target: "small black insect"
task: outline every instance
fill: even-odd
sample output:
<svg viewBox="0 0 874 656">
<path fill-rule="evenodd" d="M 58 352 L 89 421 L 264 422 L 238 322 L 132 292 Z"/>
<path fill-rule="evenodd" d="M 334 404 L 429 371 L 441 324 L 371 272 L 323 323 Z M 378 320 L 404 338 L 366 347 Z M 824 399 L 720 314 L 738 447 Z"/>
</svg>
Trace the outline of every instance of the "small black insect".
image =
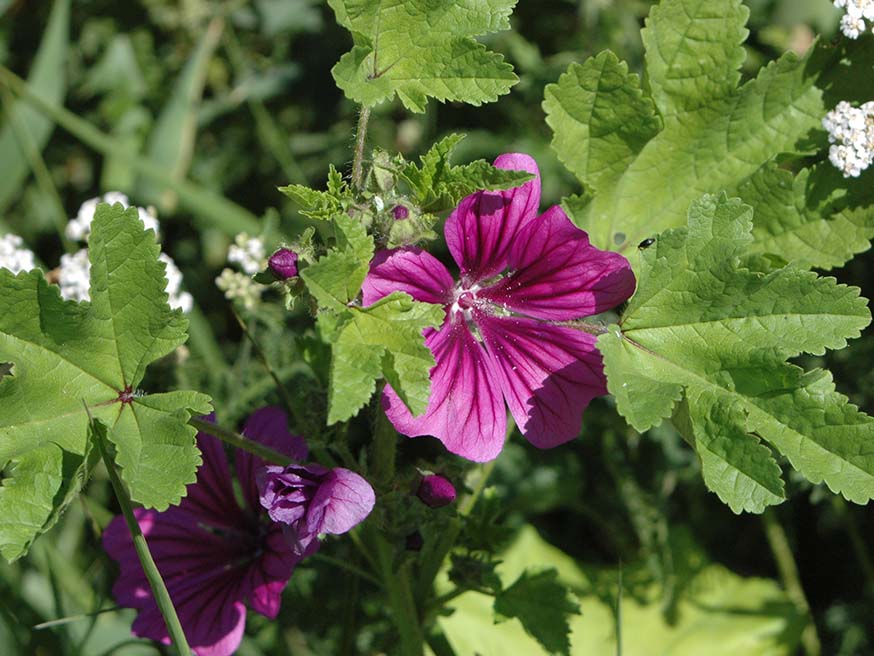
<svg viewBox="0 0 874 656">
<path fill-rule="evenodd" d="M 639 249 L 645 249 L 649 247 L 655 242 L 655 238 L 647 238 L 640 242 L 638 246 Z"/>
</svg>

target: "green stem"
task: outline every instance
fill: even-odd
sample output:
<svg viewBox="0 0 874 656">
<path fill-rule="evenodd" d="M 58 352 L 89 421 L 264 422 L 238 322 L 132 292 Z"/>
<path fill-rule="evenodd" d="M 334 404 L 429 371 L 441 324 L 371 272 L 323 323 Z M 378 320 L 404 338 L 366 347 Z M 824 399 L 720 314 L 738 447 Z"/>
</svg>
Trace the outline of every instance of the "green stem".
<svg viewBox="0 0 874 656">
<path fill-rule="evenodd" d="M 371 480 L 379 487 L 387 485 L 394 479 L 395 471 L 396 448 L 398 435 L 393 426 L 386 416 L 381 406 L 376 411 L 376 417 L 373 429 L 373 441 L 371 449 L 371 466 L 369 472 Z"/>
<path fill-rule="evenodd" d="M 292 459 L 276 450 L 249 439 L 239 434 L 199 418 L 193 417 L 187 422 L 199 431 L 213 436 L 235 447 L 253 454 L 272 464 L 285 466 L 291 463 Z"/>
<path fill-rule="evenodd" d="M 843 520 L 850 539 L 850 544 L 857 559 L 866 582 L 870 594 L 874 594 L 874 565 L 868 553 L 865 541 L 860 533 L 859 528 L 851 509 L 847 505 L 845 499 L 837 494 L 832 497 L 834 506 Z"/>
<path fill-rule="evenodd" d="M 111 154 L 122 159 L 134 170 L 175 192 L 182 203 L 202 217 L 207 217 L 217 227 L 231 235 L 241 232 L 256 234 L 260 231 L 260 223 L 254 215 L 244 208 L 187 180 L 177 180 L 165 167 L 135 153 L 123 143 L 101 131 L 71 112 L 44 99 L 29 88 L 25 81 L 4 66 L 0 66 L 0 82 L 88 146 L 105 155 Z"/>
<path fill-rule="evenodd" d="M 360 113 L 359 118 L 356 135 L 356 142 L 352 170 L 352 181 L 354 186 L 360 190 L 363 183 L 363 163 L 367 129 L 371 110 L 368 106 L 363 106 Z"/>
<path fill-rule="evenodd" d="M 382 583 L 379 579 L 365 571 L 345 561 L 317 552 L 310 557 L 315 560 L 319 560 L 345 570 L 381 588 Z"/>
<path fill-rule="evenodd" d="M 786 534 L 775 513 L 771 510 L 766 510 L 762 515 L 765 532 L 783 584 L 790 599 L 802 615 L 806 616 L 808 622 L 801 636 L 802 647 L 807 656 L 819 656 L 821 652 L 821 645 L 806 596 L 801 583 L 797 566 Z"/>
<path fill-rule="evenodd" d="M 163 617 L 172 643 L 179 656 L 190 656 L 191 652 L 168 591 L 149 550 L 146 540 L 134 515 L 130 498 L 118 475 L 113 462 L 106 450 L 102 436 L 95 431 L 95 441 L 108 471 L 111 483 L 132 537 L 134 547 L 158 607 Z"/>
<path fill-rule="evenodd" d="M 410 561 L 406 562 L 398 568 L 394 568 L 392 547 L 381 534 L 374 532 L 374 538 L 381 575 L 393 616 L 400 637 L 399 653 L 405 656 L 422 656 L 424 645 L 424 637 L 413 594 L 411 582 Z"/>
<path fill-rule="evenodd" d="M 115 606 L 102 609 L 89 613 L 64 617 L 53 620 L 43 622 L 32 627 L 33 630 L 40 630 L 76 622 L 83 620 L 92 618 L 103 614 L 122 610 L 121 606 Z"/>
</svg>

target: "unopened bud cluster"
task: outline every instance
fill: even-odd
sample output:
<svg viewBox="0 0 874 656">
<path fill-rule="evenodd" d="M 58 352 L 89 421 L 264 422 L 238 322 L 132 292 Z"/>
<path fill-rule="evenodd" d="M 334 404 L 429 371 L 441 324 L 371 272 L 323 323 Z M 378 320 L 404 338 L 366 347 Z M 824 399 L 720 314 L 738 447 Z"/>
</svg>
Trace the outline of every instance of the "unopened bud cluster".
<svg viewBox="0 0 874 656">
<path fill-rule="evenodd" d="M 856 109 L 846 101 L 841 101 L 823 120 L 823 126 L 828 132 L 831 145 L 829 152 L 829 160 L 848 177 L 857 177 L 874 162 L 874 101 L 868 102 Z"/>
<path fill-rule="evenodd" d="M 840 22 L 841 31 L 849 38 L 856 39 L 868 29 L 874 30 L 874 0 L 833 0 L 833 4 L 839 8 L 845 9 L 845 13 Z"/>
</svg>

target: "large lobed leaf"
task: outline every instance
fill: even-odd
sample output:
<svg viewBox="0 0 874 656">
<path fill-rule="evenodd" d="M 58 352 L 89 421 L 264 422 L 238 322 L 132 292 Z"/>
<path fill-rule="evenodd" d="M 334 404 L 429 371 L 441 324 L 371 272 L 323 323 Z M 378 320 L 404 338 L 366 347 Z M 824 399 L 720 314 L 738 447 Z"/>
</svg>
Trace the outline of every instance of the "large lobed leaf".
<svg viewBox="0 0 874 656">
<path fill-rule="evenodd" d="M 803 353 L 821 354 L 827 349 L 841 348 L 870 322 L 870 313 L 858 290 L 793 266 L 768 270 L 761 261 L 744 255 L 752 240 L 752 210 L 739 200 L 722 197 L 705 196 L 690 207 L 687 227 L 665 231 L 651 247 L 641 250 L 637 291 L 620 322 L 599 338 L 610 392 L 616 396 L 618 410 L 637 430 L 644 431 L 673 415 L 676 426 L 700 455 L 705 483 L 735 511 L 759 511 L 784 499 L 780 470 L 766 443 L 785 456 L 798 471 L 813 482 L 823 482 L 852 501 L 862 503 L 874 497 L 874 420 L 864 415 L 835 390 L 829 373 L 819 370 L 806 373 L 785 360 Z"/>
<path fill-rule="evenodd" d="M 352 33 L 354 41 L 353 49 L 344 55 L 332 70 L 335 81 L 348 97 L 369 107 L 397 96 L 408 109 L 415 112 L 424 112 L 429 97 L 478 105 L 495 100 L 519 80 L 500 54 L 492 52 L 475 40 L 476 36 L 509 28 L 509 17 L 517 0 L 329 0 L 338 22 Z"/>
<path fill-rule="evenodd" d="M 109 438 L 117 447 L 117 461 L 134 500 L 160 510 L 184 496 L 186 484 L 193 482 L 200 459 L 194 440 L 195 430 L 186 424 L 191 413 L 209 413 L 209 397 L 192 392 L 145 395 L 136 392 L 150 363 L 170 353 L 186 340 L 187 319 L 168 307 L 165 274 L 153 233 L 144 229 L 134 208 L 100 205 L 95 215 L 89 245 L 91 268 L 91 302 L 79 303 L 61 300 L 58 288 L 47 283 L 40 270 L 17 275 L 0 269 L 0 361 L 12 363 L 11 375 L 0 378 L 0 465 L 11 465 L 0 489 L 0 552 L 9 560 L 23 555 L 34 538 L 53 524 L 61 507 L 80 484 L 87 455 L 87 404 L 94 416 L 110 426 Z"/>
<path fill-rule="evenodd" d="M 678 226 L 688 205 L 703 194 L 737 188 L 781 153 L 797 151 L 799 141 L 818 128 L 825 112 L 820 85 L 835 52 L 829 46 L 815 45 L 804 58 L 788 53 L 760 70 L 757 77 L 738 87 L 748 11 L 738 0 L 664 0 L 653 9 L 643 32 L 649 97 L 640 88 L 639 82 L 613 55 L 603 53 L 581 65 L 572 65 L 556 84 L 547 87 L 544 108 L 554 133 L 553 146 L 564 163 L 580 178 L 592 200 L 574 205 L 574 220 L 589 231 L 592 242 L 600 247 L 625 250 L 663 230 Z M 661 130 L 653 108 L 663 121 Z"/>
</svg>

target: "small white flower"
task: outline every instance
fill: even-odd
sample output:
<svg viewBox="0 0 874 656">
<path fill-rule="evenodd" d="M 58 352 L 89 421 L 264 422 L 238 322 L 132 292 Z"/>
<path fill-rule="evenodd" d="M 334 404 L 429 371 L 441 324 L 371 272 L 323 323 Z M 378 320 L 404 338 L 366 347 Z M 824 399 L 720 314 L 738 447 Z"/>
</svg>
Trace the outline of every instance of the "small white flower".
<svg viewBox="0 0 874 656">
<path fill-rule="evenodd" d="M 90 263 L 87 249 L 82 249 L 74 254 L 65 254 L 61 256 L 58 280 L 61 296 L 65 299 L 79 302 L 90 300 L 89 290 L 90 282 Z"/>
<path fill-rule="evenodd" d="M 90 198 L 81 205 L 76 217 L 69 221 L 66 227 L 65 233 L 68 238 L 74 241 L 87 241 L 98 202 L 104 202 L 111 204 L 119 203 L 125 208 L 131 207 L 127 196 L 119 192 L 108 192 L 101 197 Z M 153 210 L 137 207 L 139 218 L 146 229 L 151 229 L 159 236 L 159 224 Z"/>
<path fill-rule="evenodd" d="M 872 31 L 874 31 L 874 0 L 833 0 L 833 3 L 836 7 L 844 9 L 846 13 L 842 17 L 840 23 L 841 30 L 848 38 L 855 39 L 865 32 L 869 27 L 866 21 L 871 24 Z"/>
<path fill-rule="evenodd" d="M 266 253 L 266 249 L 263 241 L 255 237 L 250 237 L 245 233 L 240 233 L 235 238 L 235 243 L 230 246 L 228 253 L 228 261 L 232 263 L 237 263 L 244 272 L 251 276 L 263 270 L 267 266 Z"/>
<path fill-rule="evenodd" d="M 846 101 L 842 101 L 826 115 L 822 122 L 823 127 L 828 131 L 829 142 L 832 144 L 829 151 L 829 160 L 847 177 L 857 177 L 874 162 L 874 101 L 865 103 L 856 109 Z"/>
<path fill-rule="evenodd" d="M 0 238 L 0 268 L 9 269 L 13 274 L 17 274 L 23 271 L 29 271 L 36 268 L 35 260 L 33 252 L 23 246 L 23 240 L 20 236 L 13 234 L 6 234 Z"/>
<path fill-rule="evenodd" d="M 383 199 L 379 196 L 373 196 L 373 202 L 378 212 L 382 212 L 385 207 L 385 203 Z"/>
<path fill-rule="evenodd" d="M 182 274 L 171 257 L 165 253 L 161 252 L 159 256 L 160 260 L 166 264 L 166 274 L 167 282 L 166 291 L 169 297 L 169 304 L 172 309 L 180 309 L 187 314 L 193 309 L 193 298 L 190 293 L 181 290 L 182 282 Z"/>
<path fill-rule="evenodd" d="M 266 287 L 254 281 L 251 277 L 235 271 L 229 268 L 225 268 L 215 280 L 217 287 L 222 291 L 228 300 L 241 302 L 245 308 L 251 310 L 255 308 L 260 301 L 262 293 Z"/>
</svg>

